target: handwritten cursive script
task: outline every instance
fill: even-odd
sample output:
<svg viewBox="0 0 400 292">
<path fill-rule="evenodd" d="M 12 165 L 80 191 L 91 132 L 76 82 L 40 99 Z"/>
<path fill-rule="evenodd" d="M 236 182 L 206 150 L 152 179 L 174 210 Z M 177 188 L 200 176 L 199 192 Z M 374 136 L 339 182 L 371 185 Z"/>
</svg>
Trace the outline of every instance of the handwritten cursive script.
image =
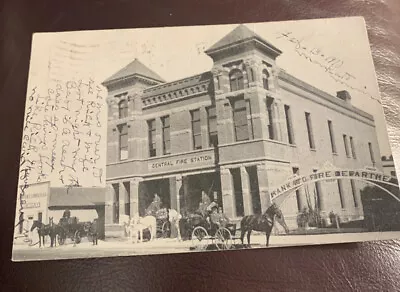
<svg viewBox="0 0 400 292">
<path fill-rule="evenodd" d="M 355 86 L 354 83 L 357 79 L 353 74 L 347 71 L 343 68 L 345 63 L 344 60 L 326 53 L 321 49 L 312 45 L 305 43 L 304 39 L 294 36 L 293 32 L 279 32 L 277 38 L 278 39 L 283 39 L 293 44 L 296 53 L 300 56 L 304 58 L 308 61 L 324 69 L 325 72 L 328 73 L 331 78 L 337 82 L 342 84 L 349 88 L 365 95 L 375 100 L 379 103 L 381 103 L 380 99 L 371 95 L 371 94 L 366 91 L 366 86 Z"/>
<path fill-rule="evenodd" d="M 26 109 L 20 161 L 19 189 L 20 197 L 20 213 L 23 208 L 23 197 L 30 184 L 42 182 L 56 178 L 60 184 L 69 187 L 81 186 L 89 179 L 91 186 L 104 183 L 104 166 L 101 161 L 100 150 L 103 139 L 102 133 L 103 129 L 102 112 L 104 101 L 103 89 L 92 80 L 70 81 L 59 83 L 47 90 L 47 94 L 39 94 L 38 88 L 34 87 L 29 94 Z"/>
</svg>

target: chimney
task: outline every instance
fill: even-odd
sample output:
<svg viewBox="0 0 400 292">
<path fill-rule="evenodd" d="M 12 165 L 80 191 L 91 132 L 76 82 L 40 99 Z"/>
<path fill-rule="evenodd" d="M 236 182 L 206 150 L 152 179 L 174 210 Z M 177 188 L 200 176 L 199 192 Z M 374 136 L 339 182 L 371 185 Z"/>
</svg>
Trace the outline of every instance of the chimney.
<svg viewBox="0 0 400 292">
<path fill-rule="evenodd" d="M 351 99 L 351 96 L 348 91 L 344 90 L 340 91 L 337 92 L 337 97 L 341 99 L 346 102 L 350 103 Z"/>
</svg>

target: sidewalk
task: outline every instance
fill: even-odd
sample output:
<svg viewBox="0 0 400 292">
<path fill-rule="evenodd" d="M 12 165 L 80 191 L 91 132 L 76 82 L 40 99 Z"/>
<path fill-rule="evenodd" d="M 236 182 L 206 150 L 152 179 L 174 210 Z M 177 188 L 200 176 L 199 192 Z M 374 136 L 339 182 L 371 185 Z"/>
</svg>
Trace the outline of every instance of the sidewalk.
<svg viewBox="0 0 400 292">
<path fill-rule="evenodd" d="M 384 240 L 400 238 L 400 232 L 376 232 L 372 233 L 321 234 L 297 235 L 271 235 L 270 240 L 270 247 L 288 246 L 309 245 L 339 243 L 366 241 Z M 98 240 L 98 246 L 93 246 L 91 242 L 88 242 L 86 238 L 83 238 L 81 243 L 75 245 L 69 241 L 65 245 L 54 247 L 57 249 L 89 249 L 98 248 L 104 250 L 110 250 L 115 249 L 116 251 L 131 250 L 139 251 L 166 250 L 167 253 L 170 250 L 175 250 L 188 251 L 193 245 L 192 240 L 182 241 L 175 239 L 169 239 L 159 238 L 151 242 L 133 243 L 126 239 L 114 239 Z M 265 235 L 255 234 L 251 236 L 251 243 L 252 247 L 265 247 L 266 239 Z M 38 245 L 30 246 L 27 244 L 14 244 L 14 250 L 38 249 Z M 50 248 L 50 242 L 47 240 L 45 248 Z M 240 239 L 231 242 L 237 244 L 241 243 Z M 245 238 L 245 244 L 247 244 L 247 238 Z M 208 244 L 213 243 L 209 239 Z"/>
</svg>

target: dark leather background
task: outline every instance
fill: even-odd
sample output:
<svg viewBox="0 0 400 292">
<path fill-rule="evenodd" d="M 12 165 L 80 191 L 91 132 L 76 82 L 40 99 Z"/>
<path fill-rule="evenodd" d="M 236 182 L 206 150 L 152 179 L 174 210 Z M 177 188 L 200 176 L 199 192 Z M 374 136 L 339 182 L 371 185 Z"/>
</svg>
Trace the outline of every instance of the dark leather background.
<svg viewBox="0 0 400 292">
<path fill-rule="evenodd" d="M 120 291 L 124 290 L 139 291 L 400 291 L 400 240 L 392 241 L 310 247 L 282 248 L 250 251 L 110 258 L 18 263 L 11 263 L 12 238 L 15 210 L 17 175 L 32 33 L 36 31 L 53 31 L 89 29 L 127 28 L 160 26 L 213 24 L 351 16 L 364 16 L 366 20 L 392 142 L 397 152 L 400 136 L 395 137 L 399 129 L 400 21 L 400 0 L 322 0 L 318 1 L 302 0 L 240 0 L 201 0 L 192 1 L 152 0 L 132 1 L 125 0 L 101 1 L 31 1 L 10 0 L 2 4 L 1 27 L 1 92 L 0 179 L 1 183 L 0 216 L 1 276 L 0 280 L 2 291 L 89 291 Z"/>
</svg>

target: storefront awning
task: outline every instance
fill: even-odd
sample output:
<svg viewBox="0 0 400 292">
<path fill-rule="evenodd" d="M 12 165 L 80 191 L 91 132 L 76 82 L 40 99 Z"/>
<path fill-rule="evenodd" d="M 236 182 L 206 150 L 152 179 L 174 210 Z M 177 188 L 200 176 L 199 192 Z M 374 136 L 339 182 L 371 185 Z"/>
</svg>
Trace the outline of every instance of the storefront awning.
<svg viewBox="0 0 400 292">
<path fill-rule="evenodd" d="M 80 187 L 74 187 L 70 188 L 66 187 L 51 187 L 50 190 L 49 206 L 48 204 L 49 209 L 61 209 L 65 208 L 76 209 L 89 209 L 87 208 L 93 209 L 97 207 L 105 204 L 105 188 L 94 187 L 90 188 Z"/>
</svg>

